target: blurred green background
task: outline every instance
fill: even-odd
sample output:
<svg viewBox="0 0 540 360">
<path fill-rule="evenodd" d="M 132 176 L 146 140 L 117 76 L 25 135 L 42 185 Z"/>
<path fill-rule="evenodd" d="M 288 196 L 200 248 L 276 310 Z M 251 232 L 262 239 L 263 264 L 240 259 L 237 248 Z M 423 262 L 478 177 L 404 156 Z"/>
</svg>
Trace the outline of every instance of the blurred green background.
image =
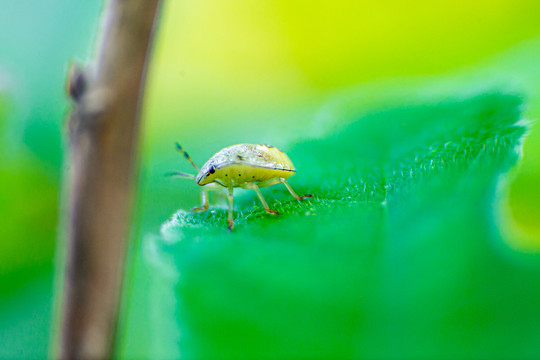
<svg viewBox="0 0 540 360">
<path fill-rule="evenodd" d="M 188 209 L 197 204 L 199 195 L 195 184 L 174 182 L 162 176 L 166 171 L 188 169 L 171 144 L 180 141 L 199 165 L 220 148 L 237 142 L 268 143 L 286 147 L 304 138 L 321 137 L 365 114 L 421 101 L 438 101 L 447 96 L 461 97 L 491 89 L 523 95 L 522 116 L 530 121 L 540 118 L 540 4 L 536 1 L 457 1 L 450 3 L 423 0 L 411 1 L 240 1 L 165 1 L 146 92 L 138 205 L 133 230 L 132 258 L 122 325 L 121 355 L 128 357 L 148 357 L 160 352 L 148 342 L 148 324 L 155 320 L 150 295 L 152 275 L 139 254 L 142 238 L 159 232 L 160 227 L 177 209 Z M 64 122 L 70 106 L 64 95 L 64 79 L 70 59 L 89 60 L 99 26 L 102 1 L 78 3 L 63 0 L 2 2 L 0 6 L 0 145 L 0 216 L 2 223 L 0 250 L 0 358 L 21 357 L 43 358 L 47 354 L 51 325 L 55 246 L 57 236 L 61 180 L 66 147 Z M 499 226 L 514 253 L 540 253 L 540 126 L 533 124 L 523 147 L 523 156 L 512 170 Z"/>
</svg>

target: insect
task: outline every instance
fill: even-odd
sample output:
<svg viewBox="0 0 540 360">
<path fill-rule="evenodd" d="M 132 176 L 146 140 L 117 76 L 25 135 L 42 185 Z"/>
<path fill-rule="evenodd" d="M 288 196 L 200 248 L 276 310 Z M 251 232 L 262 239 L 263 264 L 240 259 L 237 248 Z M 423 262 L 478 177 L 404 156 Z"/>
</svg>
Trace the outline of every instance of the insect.
<svg viewBox="0 0 540 360">
<path fill-rule="evenodd" d="M 228 189 L 228 229 L 232 230 L 234 226 L 233 211 L 233 188 L 251 189 L 255 191 L 266 212 L 273 215 L 280 215 L 276 210 L 270 209 L 259 188 L 283 183 L 294 198 L 300 201 L 306 198 L 314 198 L 309 194 L 298 196 L 286 179 L 295 174 L 296 170 L 292 162 L 287 155 L 275 147 L 267 145 L 249 144 L 238 144 L 227 147 L 214 154 L 204 165 L 200 170 L 180 144 L 176 143 L 176 147 L 199 173 L 195 175 L 179 172 L 173 172 L 168 175 L 177 177 L 195 179 L 196 183 L 202 187 L 202 206 L 191 209 L 194 211 L 205 211 L 209 208 L 208 191 L 223 187 Z"/>
</svg>

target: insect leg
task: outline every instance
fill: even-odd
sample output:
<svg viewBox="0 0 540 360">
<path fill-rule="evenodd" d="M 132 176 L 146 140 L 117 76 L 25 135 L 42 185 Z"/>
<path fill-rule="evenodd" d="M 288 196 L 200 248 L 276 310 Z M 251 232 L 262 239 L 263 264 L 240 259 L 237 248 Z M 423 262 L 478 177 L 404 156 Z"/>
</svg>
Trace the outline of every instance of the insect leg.
<svg viewBox="0 0 540 360">
<path fill-rule="evenodd" d="M 257 194 L 266 212 L 275 215 L 279 215 L 279 214 L 276 210 L 270 209 L 259 188 L 256 183 L 252 183 L 249 187 L 254 190 Z"/>
<path fill-rule="evenodd" d="M 209 203 L 208 194 L 207 190 L 203 189 L 201 189 L 201 198 L 202 204 L 201 206 L 192 208 L 191 211 L 197 212 L 201 212 L 206 211 L 209 207 Z"/>
<path fill-rule="evenodd" d="M 304 195 L 300 196 L 295 192 L 285 178 L 280 178 L 280 180 L 287 188 L 291 194 L 295 199 L 300 201 L 306 198 L 313 198 L 313 195 L 309 194 Z"/>
<path fill-rule="evenodd" d="M 228 230 L 232 230 L 234 226 L 233 211 L 233 189 L 234 188 L 230 187 L 228 189 L 228 201 L 229 205 L 228 214 L 228 221 L 229 225 L 228 226 Z"/>
<path fill-rule="evenodd" d="M 281 182 L 279 178 L 275 178 L 273 179 L 268 180 L 261 182 L 260 182 L 257 184 L 259 188 L 268 187 L 273 185 L 278 184 Z"/>
</svg>

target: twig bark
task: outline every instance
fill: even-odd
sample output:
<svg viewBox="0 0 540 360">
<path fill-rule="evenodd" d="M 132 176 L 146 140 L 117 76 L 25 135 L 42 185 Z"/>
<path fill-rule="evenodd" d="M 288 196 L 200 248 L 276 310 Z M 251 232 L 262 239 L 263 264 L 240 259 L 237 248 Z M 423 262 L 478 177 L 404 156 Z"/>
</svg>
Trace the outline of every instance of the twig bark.
<svg viewBox="0 0 540 360">
<path fill-rule="evenodd" d="M 113 357 L 113 349 L 129 233 L 129 229 L 139 133 L 139 113 L 144 86 L 146 68 L 153 38 L 153 32 L 160 6 L 160 0 L 109 0 L 106 5 L 101 39 L 97 52 L 96 60 L 90 70 L 76 71 L 70 78 L 69 91 L 75 102 L 75 106 L 69 122 L 71 152 L 70 185 L 68 207 L 67 236 L 67 254 L 62 305 L 60 342 L 58 351 L 60 359 L 108 359 Z"/>
</svg>

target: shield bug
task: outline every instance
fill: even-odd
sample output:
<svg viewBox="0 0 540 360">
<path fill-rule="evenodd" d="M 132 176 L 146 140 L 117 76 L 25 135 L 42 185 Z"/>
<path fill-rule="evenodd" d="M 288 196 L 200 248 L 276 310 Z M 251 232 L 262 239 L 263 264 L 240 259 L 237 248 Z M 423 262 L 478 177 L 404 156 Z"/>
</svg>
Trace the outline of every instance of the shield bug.
<svg viewBox="0 0 540 360">
<path fill-rule="evenodd" d="M 180 144 L 176 143 L 176 148 L 199 173 L 195 175 L 179 172 L 168 173 L 171 176 L 194 179 L 198 185 L 202 186 L 202 205 L 191 210 L 196 211 L 204 211 L 208 209 L 209 205 L 207 192 L 222 187 L 228 189 L 228 230 L 232 229 L 234 225 L 233 212 L 233 188 L 251 189 L 255 191 L 263 206 L 265 211 L 273 215 L 280 215 L 276 210 L 270 209 L 259 188 L 283 183 L 294 198 L 300 201 L 306 198 L 314 198 L 309 194 L 300 196 L 295 192 L 287 181 L 289 177 L 295 174 L 296 170 L 290 158 L 284 153 L 275 147 L 267 145 L 249 144 L 238 144 L 227 147 L 214 154 L 200 170 Z"/>
</svg>

